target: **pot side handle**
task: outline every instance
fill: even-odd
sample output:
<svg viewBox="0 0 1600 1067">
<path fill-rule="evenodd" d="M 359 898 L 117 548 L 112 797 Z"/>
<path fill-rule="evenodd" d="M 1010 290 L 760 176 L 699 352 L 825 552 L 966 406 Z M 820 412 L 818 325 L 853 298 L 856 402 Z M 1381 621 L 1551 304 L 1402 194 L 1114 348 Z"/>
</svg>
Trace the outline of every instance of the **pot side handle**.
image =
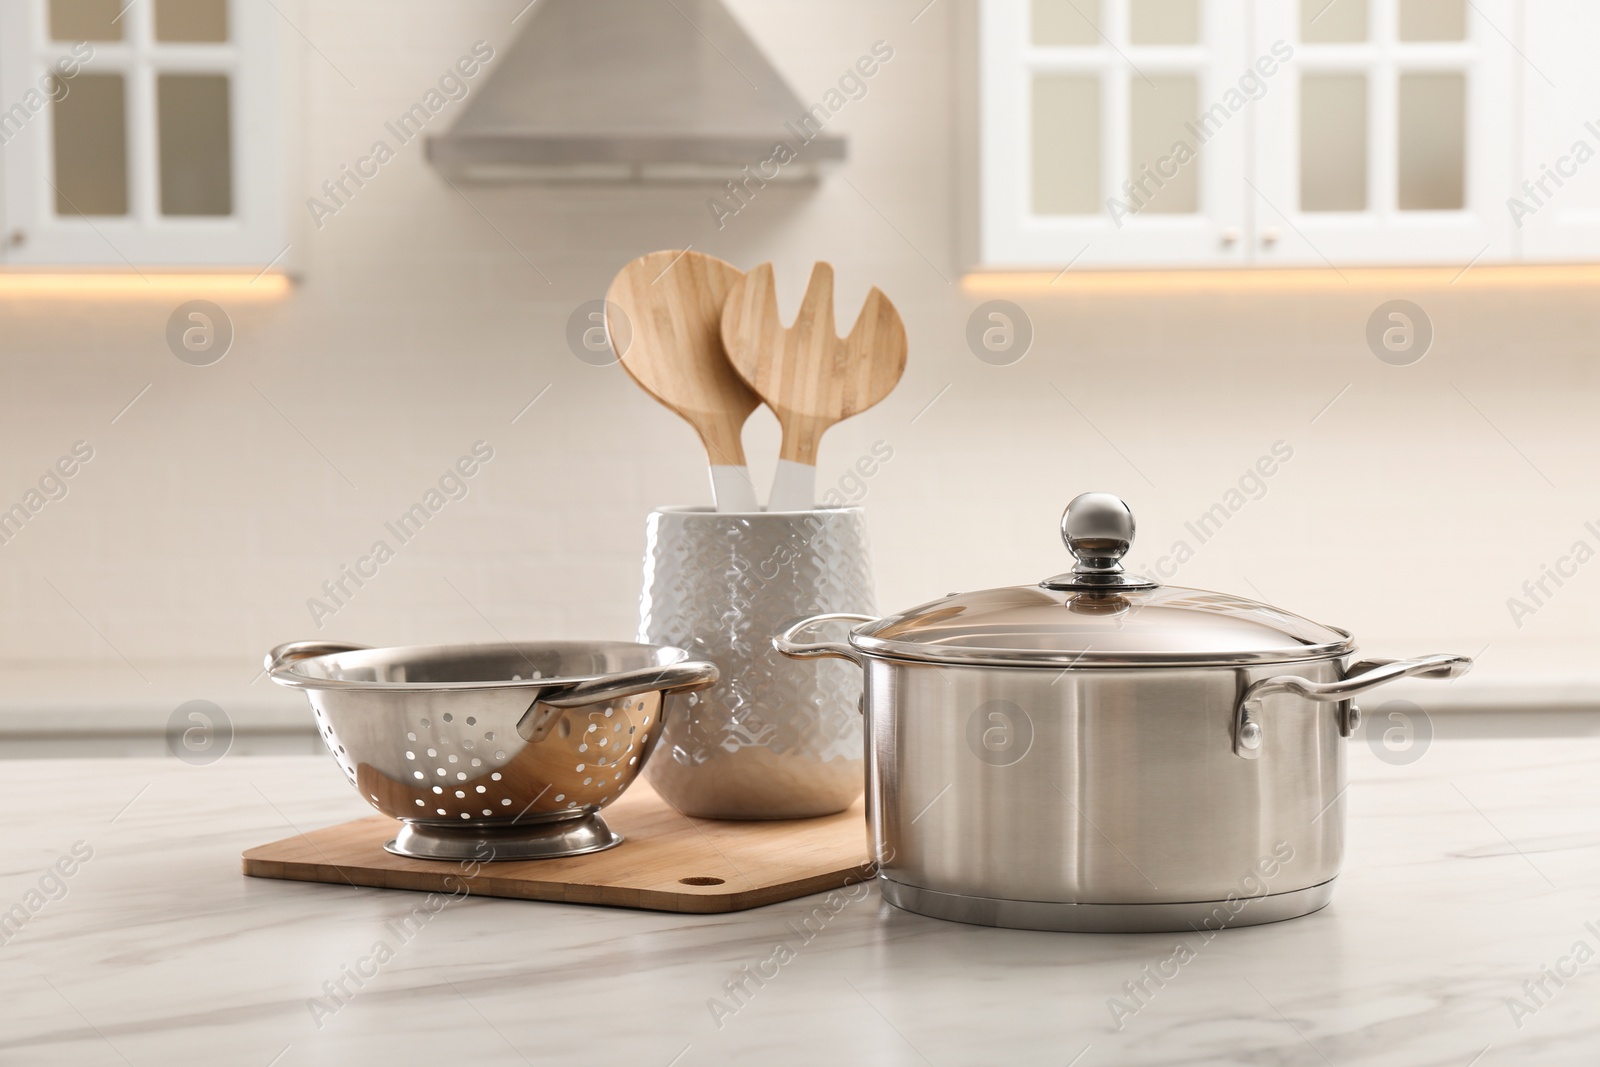
<svg viewBox="0 0 1600 1067">
<path fill-rule="evenodd" d="M 799 642 L 794 639 L 798 633 L 822 622 L 845 620 L 857 623 L 876 621 L 876 617 L 857 613 L 827 613 L 809 617 L 794 623 L 772 638 L 772 647 L 786 657 L 797 659 L 822 658 L 835 658 L 847 660 L 859 667 L 864 665 L 861 655 L 848 642 Z"/>
<path fill-rule="evenodd" d="M 1292 675 L 1271 677 L 1257 682 L 1246 689 L 1238 704 L 1234 718 L 1233 751 L 1245 760 L 1259 758 L 1264 738 L 1262 711 L 1264 697 L 1279 693 L 1290 693 L 1315 702 L 1344 702 L 1387 683 L 1409 676 L 1446 680 L 1460 677 L 1471 668 L 1473 661 L 1469 657 L 1447 654 L 1437 654 L 1410 660 L 1368 660 L 1352 665 L 1352 675 L 1338 682 L 1318 682 Z M 1340 735 L 1350 737 L 1359 723 L 1359 711 L 1351 703 L 1340 718 Z"/>
<path fill-rule="evenodd" d="M 596 703 L 622 699 L 658 691 L 665 694 L 702 690 L 716 683 L 720 676 L 719 668 L 712 662 L 691 660 L 672 664 L 622 672 L 542 691 L 517 723 L 517 731 L 529 744 L 542 741 L 565 710 Z"/>
</svg>

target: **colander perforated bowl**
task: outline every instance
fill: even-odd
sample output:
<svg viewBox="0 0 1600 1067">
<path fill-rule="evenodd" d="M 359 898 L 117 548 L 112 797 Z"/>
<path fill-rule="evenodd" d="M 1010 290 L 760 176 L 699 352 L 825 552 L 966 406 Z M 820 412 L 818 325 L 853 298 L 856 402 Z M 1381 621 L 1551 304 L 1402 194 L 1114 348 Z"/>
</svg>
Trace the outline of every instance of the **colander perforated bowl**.
<svg viewBox="0 0 1600 1067">
<path fill-rule="evenodd" d="M 374 807 L 404 824 L 386 849 L 399 855 L 441 860 L 532 859 L 599 851 L 622 842 L 598 814 L 635 780 L 658 740 L 677 695 L 716 683 L 718 668 L 674 647 L 616 642 L 556 642 L 496 645 L 376 648 L 324 642 L 297 642 L 276 647 L 265 660 L 272 681 L 307 692 L 322 739 L 352 784 Z"/>
</svg>

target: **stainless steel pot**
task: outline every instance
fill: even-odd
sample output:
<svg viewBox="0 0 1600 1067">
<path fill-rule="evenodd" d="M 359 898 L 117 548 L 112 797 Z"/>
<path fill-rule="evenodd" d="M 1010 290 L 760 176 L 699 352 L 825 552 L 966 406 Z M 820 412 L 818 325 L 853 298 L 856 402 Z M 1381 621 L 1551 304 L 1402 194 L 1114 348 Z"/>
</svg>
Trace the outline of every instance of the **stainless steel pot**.
<svg viewBox="0 0 1600 1067">
<path fill-rule="evenodd" d="M 1403 676 L 1454 678 L 1472 665 L 1465 656 L 1435 655 L 1404 661 L 1356 660 L 1350 634 L 1265 605 L 1220 593 L 1160 585 L 1122 570 L 1136 527 L 1126 504 L 1108 493 L 1075 498 L 1062 518 L 1062 536 L 1078 561 L 1073 570 L 1033 585 L 954 594 L 883 619 L 825 614 L 796 623 L 773 640 L 776 649 L 794 658 L 837 657 L 864 667 L 870 838 L 885 899 L 907 910 L 965 922 L 1032 929 L 1103 931 L 1214 929 L 1276 921 L 1312 912 L 1328 904 L 1344 855 L 1345 745 L 1360 719 L 1353 697 Z M 797 641 L 800 632 L 831 619 L 858 622 L 845 642 Z"/>
</svg>

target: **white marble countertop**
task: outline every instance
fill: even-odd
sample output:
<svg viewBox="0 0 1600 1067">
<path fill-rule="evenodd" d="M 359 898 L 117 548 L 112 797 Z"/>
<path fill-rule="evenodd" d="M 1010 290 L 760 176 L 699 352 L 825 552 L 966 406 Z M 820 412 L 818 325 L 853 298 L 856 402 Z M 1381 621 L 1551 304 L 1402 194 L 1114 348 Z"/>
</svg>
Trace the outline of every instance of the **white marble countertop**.
<svg viewBox="0 0 1600 1067">
<path fill-rule="evenodd" d="M 327 758 L 231 757 L 205 768 L 170 760 L 10 761 L 4 767 L 0 911 L 20 904 L 28 920 L 0 935 L 0 1063 L 275 1065 L 386 1063 L 690 1066 L 704 1064 L 980 1064 L 1539 1065 L 1600 1063 L 1600 957 L 1558 984 L 1540 970 L 1569 972 L 1600 943 L 1600 739 L 1505 741 L 1436 741 L 1417 763 L 1397 768 L 1352 745 L 1348 858 L 1332 906 L 1310 917 L 1215 936 L 1042 934 L 964 926 L 897 912 L 869 888 L 803 933 L 820 896 L 731 915 L 702 917 L 475 898 L 452 904 L 404 942 L 385 925 L 418 905 L 420 894 L 247 879 L 238 872 L 243 848 L 368 812 Z M 1188 940 L 1194 957 L 1117 1030 L 1107 1001 Z M 396 947 L 375 974 L 320 1020 L 313 1003 L 382 940 Z M 790 948 L 774 976 L 736 997 L 728 988 L 783 944 Z M 76 850 L 93 855 L 56 881 L 44 873 Z"/>
</svg>

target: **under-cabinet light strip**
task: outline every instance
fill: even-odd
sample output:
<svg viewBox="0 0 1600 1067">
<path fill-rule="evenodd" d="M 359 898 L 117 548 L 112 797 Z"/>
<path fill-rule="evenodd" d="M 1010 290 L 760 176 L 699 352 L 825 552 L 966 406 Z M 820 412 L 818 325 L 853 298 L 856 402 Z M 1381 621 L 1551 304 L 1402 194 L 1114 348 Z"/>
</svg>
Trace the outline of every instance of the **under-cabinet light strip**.
<svg viewBox="0 0 1600 1067">
<path fill-rule="evenodd" d="M 92 299 L 110 297 L 122 298 L 226 295 L 231 298 L 262 299 L 281 298 L 289 293 L 291 286 L 290 277 L 281 273 L 122 273 L 0 271 L 0 297 L 54 297 Z"/>
</svg>

